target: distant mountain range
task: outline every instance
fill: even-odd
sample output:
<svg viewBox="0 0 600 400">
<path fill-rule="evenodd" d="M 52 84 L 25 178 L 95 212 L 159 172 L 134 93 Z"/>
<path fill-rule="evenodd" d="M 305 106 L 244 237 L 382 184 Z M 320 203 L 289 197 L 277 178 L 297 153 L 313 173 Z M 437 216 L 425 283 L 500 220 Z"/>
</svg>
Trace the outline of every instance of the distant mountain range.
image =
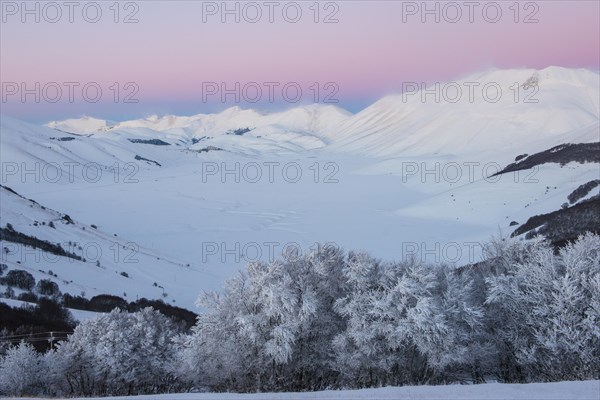
<svg viewBox="0 0 600 400">
<path fill-rule="evenodd" d="M 549 67 L 539 71 L 530 69 L 508 70 L 494 70 L 477 74 L 452 82 L 406 82 L 406 93 L 386 97 L 354 115 L 332 105 L 315 105 L 295 108 L 277 113 L 262 113 L 258 111 L 233 107 L 218 114 L 200 114 L 188 117 L 172 116 L 152 117 L 116 123 L 87 117 L 47 123 L 49 127 L 76 134 L 87 134 L 103 132 L 119 135 L 153 136 L 174 142 L 205 138 L 207 143 L 215 142 L 217 146 L 230 138 L 222 138 L 237 129 L 251 129 L 245 136 L 254 139 L 243 143 L 251 148 L 261 148 L 267 143 L 280 143 L 282 150 L 327 147 L 335 151 L 355 153 L 368 156 L 429 155 L 436 154 L 475 155 L 492 151 L 495 155 L 504 150 L 511 155 L 516 147 L 529 151 L 538 150 L 565 142 L 589 142 L 598 140 L 600 85 L 599 74 L 590 70 Z M 281 142 L 293 142 L 294 146 L 289 147 Z M 425 90 L 416 93 L 416 88 L 423 86 Z"/>
</svg>

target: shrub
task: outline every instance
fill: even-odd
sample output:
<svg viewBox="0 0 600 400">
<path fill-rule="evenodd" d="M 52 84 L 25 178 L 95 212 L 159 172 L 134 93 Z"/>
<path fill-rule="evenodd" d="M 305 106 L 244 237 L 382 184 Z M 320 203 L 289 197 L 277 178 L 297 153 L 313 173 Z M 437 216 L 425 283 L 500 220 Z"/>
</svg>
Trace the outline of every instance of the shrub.
<svg viewBox="0 0 600 400">
<path fill-rule="evenodd" d="M 73 309 L 86 310 L 90 309 L 89 305 L 90 301 L 82 296 L 73 296 L 67 293 L 63 294 L 63 303 L 65 307 Z"/>
<path fill-rule="evenodd" d="M 22 292 L 17 298 L 18 300 L 26 302 L 35 303 L 38 301 L 38 298 L 34 293 L 30 292 Z"/>
<path fill-rule="evenodd" d="M 21 343 L 18 346 L 10 348 L 5 357 L 0 357 L 0 386 L 3 392 L 9 395 L 19 396 L 31 395 L 35 396 L 43 393 L 43 384 L 44 378 L 48 375 L 46 365 L 42 356 L 38 354 L 31 344 Z"/>
<path fill-rule="evenodd" d="M 3 297 L 6 298 L 10 299 L 14 298 L 15 294 L 14 290 L 12 287 L 8 286 L 3 294 Z"/>
<path fill-rule="evenodd" d="M 40 295 L 51 296 L 57 296 L 61 294 L 59 287 L 56 283 L 50 280 L 46 279 L 43 279 L 38 282 L 36 286 L 36 290 Z"/>
<path fill-rule="evenodd" d="M 91 298 L 89 302 L 89 308 L 91 311 L 104 312 L 109 312 L 116 308 L 123 310 L 128 310 L 128 302 L 122 298 L 117 296 L 109 295 L 99 295 Z"/>
<path fill-rule="evenodd" d="M 30 291 L 35 285 L 35 278 L 29 273 L 23 270 L 12 270 L 7 273 L 5 278 L 2 279 L 2 283 L 6 285 Z"/>
</svg>

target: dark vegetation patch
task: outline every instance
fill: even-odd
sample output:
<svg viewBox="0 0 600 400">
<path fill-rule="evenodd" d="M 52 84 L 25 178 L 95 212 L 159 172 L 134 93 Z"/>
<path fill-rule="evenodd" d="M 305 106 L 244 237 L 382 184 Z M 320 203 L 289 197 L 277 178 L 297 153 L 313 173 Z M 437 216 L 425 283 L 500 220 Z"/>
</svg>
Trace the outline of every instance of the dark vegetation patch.
<svg viewBox="0 0 600 400">
<path fill-rule="evenodd" d="M 522 156 L 517 157 L 517 162 L 510 164 L 501 171 L 493 175 L 494 176 L 510 172 L 529 169 L 547 163 L 557 163 L 562 166 L 570 162 L 576 162 L 580 163 L 593 162 L 600 163 L 600 142 L 592 143 L 568 144 L 559 145 L 547 150 L 519 159 Z"/>
<path fill-rule="evenodd" d="M 4 338 L 3 341 L 13 342 L 17 343 L 21 340 L 25 340 L 33 345 L 38 351 L 42 352 L 50 349 L 49 332 L 54 332 L 53 336 L 56 340 L 66 338 L 67 333 L 71 333 L 76 325 L 70 312 L 61 304 L 51 299 L 43 298 L 39 298 L 35 306 L 17 307 L 12 307 L 0 302 L 0 338 Z"/>
<path fill-rule="evenodd" d="M 543 235 L 556 247 L 561 247 L 569 242 L 575 241 L 578 236 L 586 232 L 600 233 L 600 196 L 595 196 L 592 198 L 581 202 L 573 206 L 565 208 L 549 213 L 534 216 L 528 219 L 526 223 L 517 228 L 512 234 L 513 237 L 524 234 L 527 239 L 533 238 L 538 235 Z"/>
<path fill-rule="evenodd" d="M 224 149 L 214 146 L 208 146 L 201 149 L 197 150 L 198 153 L 200 153 L 212 151 L 224 151 Z"/>
<path fill-rule="evenodd" d="M 11 188 L 3 185 L 0 185 L 1 188 L 3 188 L 8 191 L 20 197 L 23 197 L 20 195 L 15 191 Z"/>
<path fill-rule="evenodd" d="M 160 146 L 169 146 L 170 144 L 159 139 L 128 139 L 129 141 L 133 143 L 148 144 Z"/>
<path fill-rule="evenodd" d="M 528 156 L 528 154 L 524 154 L 520 155 L 515 158 L 515 162 L 517 162 L 524 158 Z"/>
<path fill-rule="evenodd" d="M 212 139 L 211 138 L 206 136 L 203 136 L 199 138 L 192 138 L 192 144 L 196 144 L 200 142 L 201 141 L 208 139 Z"/>
<path fill-rule="evenodd" d="M 571 193 L 568 197 L 570 204 L 573 204 L 590 193 L 594 188 L 600 185 L 600 179 L 596 179 L 581 185 Z"/>
<path fill-rule="evenodd" d="M 14 287 L 24 290 L 31 291 L 34 287 L 36 283 L 34 278 L 31 274 L 26 271 L 17 269 L 17 270 L 9 270 L 5 277 L 0 277 L 0 284 L 7 286 Z"/>
<path fill-rule="evenodd" d="M 126 300 L 118 296 L 104 294 L 92 297 L 90 300 L 80 296 L 73 296 L 69 294 L 63 294 L 63 300 L 65 307 L 75 309 L 97 312 L 109 312 L 116 308 L 130 312 L 135 312 L 147 307 L 152 307 L 182 326 L 186 330 L 192 327 L 196 323 L 197 314 L 185 309 L 167 304 L 161 300 L 151 300 L 144 298 L 134 301 L 128 303 Z"/>
<path fill-rule="evenodd" d="M 61 293 L 58 284 L 48 279 L 41 279 L 36 286 L 36 290 L 40 295 L 47 296 L 59 296 Z"/>
<path fill-rule="evenodd" d="M 12 307 L 0 301 L 0 340 L 4 343 L 18 344 L 22 339 L 31 344 L 40 352 L 46 352 L 50 347 L 52 339 L 55 343 L 60 340 L 64 340 L 75 328 L 76 322 L 68 308 L 97 312 L 109 312 L 116 308 L 130 312 L 139 311 L 147 307 L 151 307 L 170 318 L 182 332 L 187 332 L 195 324 L 197 315 L 189 310 L 169 305 L 160 300 L 150 300 L 143 298 L 130 303 L 117 296 L 107 295 L 96 296 L 89 300 L 83 297 L 64 294 L 62 300 L 56 297 L 50 298 L 38 296 L 31 292 L 24 292 L 19 296 L 19 300 L 33 303 L 19 307 Z"/>
<path fill-rule="evenodd" d="M 143 309 L 147 307 L 151 307 L 162 313 L 164 315 L 170 318 L 176 323 L 182 326 L 187 332 L 195 323 L 198 315 L 186 309 L 170 305 L 160 300 L 151 300 L 144 298 L 142 298 L 134 302 L 130 302 L 128 308 L 128 312 L 135 312 Z"/>
<path fill-rule="evenodd" d="M 253 129 L 247 127 L 245 128 L 240 128 L 232 130 L 227 131 L 226 134 L 229 135 L 234 135 L 241 136 L 253 130 Z"/>
<path fill-rule="evenodd" d="M 63 249 L 60 243 L 55 244 L 45 240 L 39 239 L 34 236 L 30 236 L 17 231 L 9 224 L 7 224 L 6 228 L 0 228 L 0 240 L 5 241 L 22 244 L 31 247 L 35 249 L 38 248 L 46 252 L 61 256 L 68 257 L 76 260 L 83 261 L 82 257 Z M 66 217 L 70 220 L 67 214 L 63 219 Z"/>
<path fill-rule="evenodd" d="M 134 158 L 139 161 L 146 161 L 147 163 L 156 165 L 160 167 L 161 167 L 161 164 L 156 161 L 145 158 L 138 155 L 137 154 Z"/>
</svg>

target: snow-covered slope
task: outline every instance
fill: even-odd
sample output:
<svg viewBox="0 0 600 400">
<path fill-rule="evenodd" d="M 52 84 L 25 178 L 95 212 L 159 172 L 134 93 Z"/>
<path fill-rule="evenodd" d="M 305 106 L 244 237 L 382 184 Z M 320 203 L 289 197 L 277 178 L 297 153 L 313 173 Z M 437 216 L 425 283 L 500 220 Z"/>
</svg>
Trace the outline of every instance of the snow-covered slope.
<svg viewBox="0 0 600 400">
<path fill-rule="evenodd" d="M 158 249 L 151 249 L 141 246 L 130 238 L 123 238 L 115 233 L 106 232 L 101 225 L 83 224 L 32 200 L 27 199 L 5 187 L 0 187 L 0 197 L 2 205 L 0 212 L 0 225 L 4 228 L 9 224 L 16 232 L 61 246 L 64 250 L 77 258 L 62 255 L 2 239 L 2 262 L 10 269 L 21 269 L 31 273 L 37 280 L 48 279 L 57 283 L 62 292 L 77 296 L 82 295 L 89 298 L 101 294 L 113 294 L 132 301 L 138 298 L 161 299 L 181 307 L 193 308 L 198 286 L 213 281 L 213 285 L 220 281 L 200 267 L 198 263 L 194 264 L 166 256 Z"/>
<path fill-rule="evenodd" d="M 496 70 L 470 76 L 459 81 L 442 83 L 437 86 L 430 82 L 426 92 L 415 93 L 411 86 L 405 94 L 386 97 L 347 120 L 336 129 L 335 136 L 339 139 L 333 147 L 338 151 L 379 156 L 417 156 L 437 154 L 463 155 L 472 158 L 503 154 L 547 148 L 559 143 L 569 142 L 576 138 L 580 142 L 599 141 L 598 126 L 600 94 L 599 73 L 583 69 L 575 70 L 556 67 L 550 67 L 539 71 L 529 69 L 513 70 Z M 531 79 L 538 81 L 534 88 L 524 89 L 523 85 Z"/>
<path fill-rule="evenodd" d="M 85 116 L 77 119 L 69 119 L 61 121 L 52 121 L 47 124 L 48 127 L 68 133 L 81 134 L 87 134 L 101 131 L 105 131 L 111 128 L 115 125 L 115 122 Z"/>
</svg>

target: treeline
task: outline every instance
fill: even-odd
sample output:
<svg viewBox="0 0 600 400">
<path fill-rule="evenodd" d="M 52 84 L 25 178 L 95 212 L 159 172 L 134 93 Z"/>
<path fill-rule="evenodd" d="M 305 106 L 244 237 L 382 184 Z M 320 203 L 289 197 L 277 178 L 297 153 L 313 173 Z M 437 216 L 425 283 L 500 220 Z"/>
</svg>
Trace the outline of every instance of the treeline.
<svg viewBox="0 0 600 400">
<path fill-rule="evenodd" d="M 186 309 L 168 304 L 161 300 L 152 300 L 144 298 L 129 302 L 118 296 L 104 294 L 95 296 L 90 299 L 83 297 L 63 294 L 63 305 L 68 308 L 96 312 L 109 312 L 116 308 L 132 313 L 150 307 L 158 311 L 162 314 L 172 319 L 172 321 L 184 330 L 188 330 L 196 323 L 197 314 Z"/>
<path fill-rule="evenodd" d="M 172 340 L 179 333 L 171 319 L 149 307 L 135 313 L 129 313 L 117 310 L 78 325 L 68 340 L 59 343 L 56 348 L 44 354 L 38 353 L 31 345 L 24 342 L 9 349 L 0 361 L 0 388 L 2 393 L 15 396 L 28 395 L 75 395 L 79 396 L 167 392 L 181 388 L 171 373 L 176 348 Z"/>
<path fill-rule="evenodd" d="M 274 263 L 250 263 L 246 271 L 229 280 L 222 292 L 201 294 L 198 303 L 204 309 L 190 333 L 179 333 L 165 316 L 148 308 L 132 314 L 116 311 L 79 325 L 72 336 L 44 356 L 36 353 L 26 344 L 11 348 L 0 362 L 0 387 L 9 395 L 60 395 L 64 396 L 121 395 L 197 390 L 253 392 L 258 391 L 292 391 L 459 382 L 482 382 L 488 379 L 515 382 L 600 379 L 600 236 L 588 233 L 558 251 L 544 241 L 499 240 L 488 244 L 484 262 L 461 268 L 425 264 L 415 260 L 385 263 L 364 253 L 342 251 L 332 247 L 323 247 L 301 257 L 289 257 Z M 15 364 L 31 373 L 15 375 Z"/>
<path fill-rule="evenodd" d="M 31 345 L 39 352 L 49 351 L 50 345 L 49 341 L 40 340 L 40 334 L 45 333 L 44 337 L 51 335 L 47 332 L 60 332 L 63 338 L 65 332 L 72 332 L 76 325 L 76 322 L 69 311 L 64 308 L 60 303 L 48 298 L 40 298 L 38 302 L 35 306 L 23 307 L 12 307 L 0 302 L 0 353 L 3 345 L 5 348 L 12 343 L 17 344 L 23 338 L 30 341 Z"/>
<path fill-rule="evenodd" d="M 195 324 L 197 315 L 191 311 L 165 303 L 161 300 L 151 300 L 144 298 L 129 302 L 121 297 L 105 294 L 95 296 L 90 299 L 61 292 L 57 283 L 49 279 L 42 279 L 37 282 L 33 275 L 25 270 L 13 269 L 4 274 L 9 267 L 5 264 L 0 264 L 0 285 L 7 287 L 4 293 L 0 293 L 0 297 L 8 298 L 35 304 L 35 307 L 16 308 L 10 311 L 5 311 L 0 317 L 0 338 L 13 334 L 42 332 L 51 331 L 57 329 L 48 329 L 48 318 L 57 320 L 51 324 L 63 327 L 70 325 L 74 326 L 71 317 L 67 318 L 63 317 L 64 313 L 69 314 L 65 308 L 96 312 L 109 312 L 116 308 L 130 312 L 135 312 L 148 307 L 152 307 L 170 318 L 183 330 L 188 330 Z M 42 349 L 47 348 L 48 344 L 38 343 L 35 348 Z M 42 307 L 45 318 L 38 318 L 38 311 Z M 14 289 L 18 289 L 22 292 L 17 295 Z M 10 306 L 2 305 L 5 310 Z M 54 274 L 49 270 L 49 274 Z"/>
<path fill-rule="evenodd" d="M 81 256 L 65 250 L 60 243 L 55 244 L 45 240 L 39 239 L 37 237 L 24 234 L 15 230 L 11 224 L 7 224 L 5 228 L 0 228 L 0 241 L 4 241 L 22 244 L 26 246 L 30 246 L 34 249 L 38 248 L 46 252 L 59 256 L 69 257 L 70 258 L 81 261 L 85 261 Z M 68 223 L 73 221 L 66 214 L 63 218 Z M 53 222 L 51 222 L 50 226 L 53 226 Z"/>
<path fill-rule="evenodd" d="M 49 341 L 39 340 L 38 334 L 53 332 L 73 332 L 77 322 L 68 309 L 77 309 L 95 312 L 109 312 L 115 308 L 131 313 L 150 307 L 158 311 L 163 315 L 168 317 L 178 332 L 188 332 L 195 323 L 197 314 L 185 309 L 169 305 L 160 300 L 151 300 L 143 298 L 129 303 L 118 296 L 106 295 L 95 296 L 91 299 L 64 294 L 62 302 L 60 297 L 38 297 L 32 294 L 31 304 L 20 307 L 12 307 L 0 301 L 0 345 L 18 342 L 17 337 L 30 342 L 38 352 L 44 352 L 50 349 L 51 345 Z"/>
</svg>

